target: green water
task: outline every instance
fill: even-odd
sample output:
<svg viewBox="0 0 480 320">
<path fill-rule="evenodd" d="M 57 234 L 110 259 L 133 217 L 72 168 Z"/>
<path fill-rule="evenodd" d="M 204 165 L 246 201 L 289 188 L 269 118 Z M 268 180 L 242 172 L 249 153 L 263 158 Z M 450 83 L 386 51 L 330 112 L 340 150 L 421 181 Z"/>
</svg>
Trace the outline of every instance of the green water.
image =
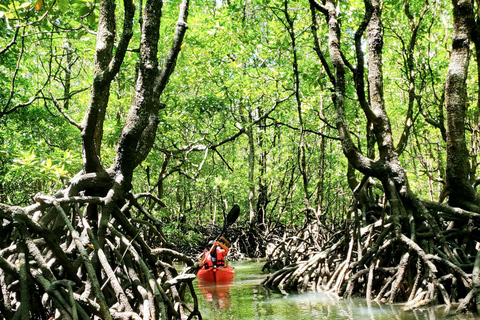
<svg viewBox="0 0 480 320">
<path fill-rule="evenodd" d="M 405 312 L 398 306 L 386 305 L 379 305 L 375 303 L 367 304 L 364 299 L 353 299 L 345 300 L 339 299 L 334 295 L 319 293 L 292 294 L 286 295 L 263 288 L 260 284 L 266 275 L 261 272 L 262 263 L 253 262 L 230 263 L 235 267 L 236 272 L 234 281 L 229 284 L 205 286 L 196 279 L 195 283 L 201 312 L 204 320 L 216 320 L 233 319 L 237 320 L 246 319 L 298 320 L 319 319 L 323 320 L 352 319 L 385 320 L 389 319 L 408 320 L 422 320 L 447 319 L 444 307 L 432 307 L 420 310 Z M 473 319 L 466 316 L 449 316 L 448 319 Z"/>
</svg>

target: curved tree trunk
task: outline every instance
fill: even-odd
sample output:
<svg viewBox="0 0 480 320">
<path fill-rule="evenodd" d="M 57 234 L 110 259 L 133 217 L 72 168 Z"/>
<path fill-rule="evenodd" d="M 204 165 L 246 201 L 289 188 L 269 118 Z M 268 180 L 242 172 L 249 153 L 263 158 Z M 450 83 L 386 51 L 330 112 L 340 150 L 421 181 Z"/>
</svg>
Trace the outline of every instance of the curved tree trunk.
<svg viewBox="0 0 480 320">
<path fill-rule="evenodd" d="M 100 156 L 101 142 L 103 135 L 103 124 L 109 100 L 110 90 L 111 83 L 118 72 L 125 56 L 130 40 L 133 34 L 133 18 L 135 9 L 131 0 L 124 0 L 125 13 L 123 31 L 122 36 L 114 56 L 113 53 L 116 31 L 115 0 L 105 0 L 100 3 L 100 9 L 95 56 L 94 78 L 90 96 L 89 104 L 82 123 L 82 149 L 84 169 L 86 173 L 95 172 L 99 172 L 103 170 Z"/>
</svg>

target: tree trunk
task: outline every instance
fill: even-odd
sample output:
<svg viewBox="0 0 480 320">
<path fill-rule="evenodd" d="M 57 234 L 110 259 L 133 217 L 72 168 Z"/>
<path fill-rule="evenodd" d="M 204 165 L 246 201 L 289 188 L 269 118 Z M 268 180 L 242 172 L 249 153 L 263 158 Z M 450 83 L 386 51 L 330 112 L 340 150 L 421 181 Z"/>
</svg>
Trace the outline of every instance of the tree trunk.
<svg viewBox="0 0 480 320">
<path fill-rule="evenodd" d="M 254 142 L 253 127 L 250 125 L 247 131 L 248 143 L 248 172 L 249 194 L 249 223 L 252 224 L 255 219 L 255 147 Z"/>
<path fill-rule="evenodd" d="M 115 0 L 105 0 L 100 3 L 100 10 L 95 57 L 94 78 L 90 96 L 89 106 L 82 123 L 82 148 L 84 167 L 85 173 L 95 172 L 99 172 L 103 170 L 100 156 L 101 142 L 103 135 L 103 124 L 109 100 L 110 90 L 111 83 L 118 72 L 122 63 L 131 38 L 133 34 L 133 18 L 135 10 L 132 1 L 125 1 L 125 19 L 122 37 L 117 48 L 114 57 L 113 53 L 116 31 Z"/>
<path fill-rule="evenodd" d="M 244 127 L 246 127 L 246 133 L 248 140 L 248 148 L 247 152 L 248 156 L 248 184 L 249 194 L 248 198 L 249 206 L 249 224 L 253 226 L 256 215 L 255 210 L 255 154 L 256 150 L 255 145 L 255 138 L 254 134 L 253 117 L 252 112 L 250 107 L 247 108 L 242 105 L 240 108 L 240 114 Z M 248 118 L 247 116 L 245 113 L 248 113 Z"/>
<path fill-rule="evenodd" d="M 269 201 L 268 198 L 268 189 L 265 183 L 265 179 L 264 177 L 267 171 L 267 151 L 264 149 L 266 148 L 264 144 L 265 140 L 265 119 L 262 119 L 259 124 L 259 128 L 258 143 L 259 154 L 258 161 L 260 169 L 260 173 L 258 179 L 258 191 L 256 211 L 256 227 L 260 228 L 261 230 L 265 230 L 265 218 L 267 206 Z M 259 117 L 263 117 L 263 111 L 259 109 Z"/>
<path fill-rule="evenodd" d="M 446 177 L 449 194 L 449 204 L 453 206 L 458 206 L 468 209 L 473 204 L 478 206 L 478 200 L 475 191 L 470 183 L 469 170 L 469 153 L 466 145 L 465 130 L 465 122 L 467 103 L 466 82 L 470 56 L 470 34 L 474 24 L 473 7 L 471 1 L 453 0 L 453 13 L 454 23 L 452 45 L 449 70 L 447 76 L 445 91 L 445 98 L 447 122 L 447 160 Z"/>
</svg>

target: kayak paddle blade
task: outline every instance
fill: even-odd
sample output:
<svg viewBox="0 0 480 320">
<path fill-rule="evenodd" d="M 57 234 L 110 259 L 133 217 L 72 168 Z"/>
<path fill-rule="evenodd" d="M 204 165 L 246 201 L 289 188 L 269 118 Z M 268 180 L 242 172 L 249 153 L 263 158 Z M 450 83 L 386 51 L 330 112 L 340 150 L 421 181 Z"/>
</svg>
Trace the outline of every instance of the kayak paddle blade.
<svg viewBox="0 0 480 320">
<path fill-rule="evenodd" d="M 236 204 L 235 203 L 227 215 L 225 225 L 228 226 L 232 225 L 238 218 L 240 214 L 240 207 Z"/>
</svg>

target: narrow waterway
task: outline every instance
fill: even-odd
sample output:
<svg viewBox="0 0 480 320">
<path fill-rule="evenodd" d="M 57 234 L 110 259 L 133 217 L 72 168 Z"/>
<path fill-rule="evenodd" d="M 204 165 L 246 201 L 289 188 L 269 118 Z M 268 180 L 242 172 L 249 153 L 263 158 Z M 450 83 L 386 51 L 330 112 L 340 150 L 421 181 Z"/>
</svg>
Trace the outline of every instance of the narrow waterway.
<svg viewBox="0 0 480 320">
<path fill-rule="evenodd" d="M 388 320 L 392 319 L 403 320 L 428 320 L 447 319 L 445 308 L 441 306 L 408 312 L 404 312 L 400 306 L 369 304 L 363 299 L 351 299 L 347 300 L 339 299 L 334 295 L 323 293 L 290 294 L 286 295 L 264 288 L 259 285 L 266 275 L 261 272 L 262 264 L 257 262 L 234 262 L 230 264 L 236 269 L 235 279 L 230 283 L 216 285 L 195 281 L 202 317 L 207 320 L 245 319 L 306 320 L 310 319 L 329 320 L 351 319 L 358 320 Z M 462 315 L 458 316 L 449 316 L 448 319 L 464 320 L 473 318 L 470 316 Z"/>
</svg>

